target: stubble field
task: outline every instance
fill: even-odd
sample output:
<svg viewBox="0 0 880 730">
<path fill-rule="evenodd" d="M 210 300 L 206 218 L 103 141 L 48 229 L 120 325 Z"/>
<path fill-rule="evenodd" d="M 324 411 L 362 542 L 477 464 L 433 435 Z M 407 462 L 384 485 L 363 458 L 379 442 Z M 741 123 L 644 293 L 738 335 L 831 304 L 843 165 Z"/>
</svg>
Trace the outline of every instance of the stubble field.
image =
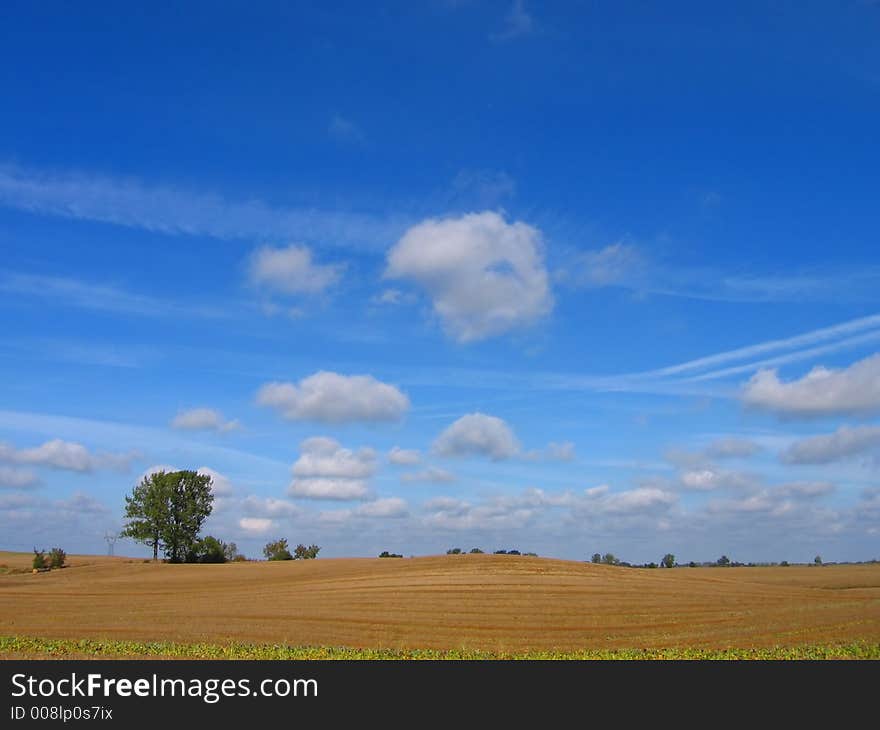
<svg viewBox="0 0 880 730">
<path fill-rule="evenodd" d="M 64 640 L 53 645 L 69 655 L 88 654 L 119 641 L 121 655 L 162 654 L 163 649 L 136 648 L 149 642 L 216 646 L 335 647 L 368 650 L 380 657 L 426 650 L 492 656 L 655 651 L 705 653 L 714 651 L 859 645 L 880 653 L 880 564 L 824 567 L 633 569 L 523 556 L 469 555 L 397 559 L 321 559 L 312 561 L 235 563 L 223 565 L 168 565 L 116 558 L 73 556 L 69 568 L 35 575 L 13 571 L 29 566 L 30 555 L 0 552 L 0 611 L 0 636 Z M 7 639 L 0 647 L 0 657 L 40 656 L 49 643 Z"/>
</svg>

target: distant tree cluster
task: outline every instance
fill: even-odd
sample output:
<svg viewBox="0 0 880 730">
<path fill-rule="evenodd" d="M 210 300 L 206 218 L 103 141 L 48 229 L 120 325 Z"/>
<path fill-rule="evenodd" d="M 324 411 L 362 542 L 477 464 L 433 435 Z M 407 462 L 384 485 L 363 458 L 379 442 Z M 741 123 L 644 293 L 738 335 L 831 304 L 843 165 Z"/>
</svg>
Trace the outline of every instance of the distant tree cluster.
<svg viewBox="0 0 880 730">
<path fill-rule="evenodd" d="M 620 560 L 611 553 L 601 554 L 597 552 L 592 555 L 591 562 L 595 564 L 602 564 L 626 567 L 657 568 L 674 568 L 680 566 L 672 552 L 665 554 L 659 563 L 651 562 L 640 564 L 632 564 Z M 716 560 L 709 562 L 700 562 L 690 561 L 684 565 L 689 568 L 706 567 L 789 567 L 790 563 L 785 560 L 779 562 L 761 563 L 745 563 L 732 561 L 726 554 Z M 824 564 L 821 557 L 817 555 L 809 565 L 820 566 Z"/>
<path fill-rule="evenodd" d="M 34 555 L 32 563 L 33 569 L 38 571 L 64 568 L 66 561 L 66 552 L 62 549 L 54 546 L 48 553 L 44 550 L 33 549 Z"/>
<path fill-rule="evenodd" d="M 378 555 L 379 558 L 402 558 L 404 555 L 393 553 L 386 551 L 384 551 Z"/>
<path fill-rule="evenodd" d="M 320 551 L 320 547 L 316 545 L 312 545 L 306 546 L 302 544 L 297 544 L 292 554 L 288 547 L 288 542 L 286 538 L 282 538 L 266 544 L 263 549 L 263 555 L 270 561 L 315 559 Z"/>
</svg>

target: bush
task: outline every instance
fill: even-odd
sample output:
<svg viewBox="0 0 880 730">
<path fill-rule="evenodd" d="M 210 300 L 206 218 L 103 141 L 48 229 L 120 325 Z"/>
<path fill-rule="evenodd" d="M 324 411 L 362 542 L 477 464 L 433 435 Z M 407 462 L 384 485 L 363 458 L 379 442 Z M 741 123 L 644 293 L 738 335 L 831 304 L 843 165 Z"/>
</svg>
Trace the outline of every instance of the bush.
<svg viewBox="0 0 880 730">
<path fill-rule="evenodd" d="M 288 542 L 286 537 L 266 544 L 263 549 L 263 554 L 269 561 L 292 560 L 293 556 L 288 549 Z"/>
<path fill-rule="evenodd" d="M 400 554 L 390 553 L 388 551 L 384 551 L 378 555 L 379 558 L 401 558 L 404 557 Z"/>
<path fill-rule="evenodd" d="M 33 569 L 41 570 L 47 568 L 46 561 L 45 551 L 34 548 L 33 550 L 34 554 L 33 562 L 32 563 Z"/>
<path fill-rule="evenodd" d="M 483 554 L 483 551 L 479 548 L 475 548 L 470 549 L 470 554 Z"/>
<path fill-rule="evenodd" d="M 197 561 L 201 563 L 223 563 L 227 562 L 226 544 L 214 537 L 209 535 L 199 541 L 196 547 L 197 553 Z"/>
<path fill-rule="evenodd" d="M 462 549 L 457 547 L 456 548 L 452 548 L 447 550 L 446 553 L 448 555 L 457 555 L 462 554 Z"/>
<path fill-rule="evenodd" d="M 54 546 L 49 553 L 48 557 L 49 561 L 49 567 L 54 568 L 62 568 L 65 566 L 66 558 L 66 552 L 60 548 Z"/>
<path fill-rule="evenodd" d="M 320 549 L 320 547 L 316 545 L 311 545 L 307 547 L 302 544 L 298 544 L 295 549 L 293 555 L 293 559 L 300 560 L 311 559 L 315 559 Z"/>
<path fill-rule="evenodd" d="M 506 555 L 507 553 L 507 551 L 503 549 L 499 549 L 499 550 L 494 551 L 494 554 L 499 555 Z"/>
</svg>

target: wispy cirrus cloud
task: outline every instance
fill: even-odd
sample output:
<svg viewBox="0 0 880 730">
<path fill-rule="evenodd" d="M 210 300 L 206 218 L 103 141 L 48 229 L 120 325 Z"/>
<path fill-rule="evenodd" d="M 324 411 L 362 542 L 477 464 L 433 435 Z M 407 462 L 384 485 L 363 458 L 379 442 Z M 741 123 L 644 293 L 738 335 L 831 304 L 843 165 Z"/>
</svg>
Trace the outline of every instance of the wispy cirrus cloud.
<svg viewBox="0 0 880 730">
<path fill-rule="evenodd" d="M 408 222 L 387 217 L 351 212 L 321 210 L 308 207 L 277 207 L 256 199 L 230 200 L 219 194 L 200 192 L 172 185 L 146 183 L 136 178 L 94 174 L 77 171 L 45 172 L 6 164 L 0 167 L 0 205 L 42 215 L 106 223 L 171 235 L 187 235 L 256 241 L 273 240 L 299 240 L 341 247 L 383 249 L 406 228 Z"/>
</svg>

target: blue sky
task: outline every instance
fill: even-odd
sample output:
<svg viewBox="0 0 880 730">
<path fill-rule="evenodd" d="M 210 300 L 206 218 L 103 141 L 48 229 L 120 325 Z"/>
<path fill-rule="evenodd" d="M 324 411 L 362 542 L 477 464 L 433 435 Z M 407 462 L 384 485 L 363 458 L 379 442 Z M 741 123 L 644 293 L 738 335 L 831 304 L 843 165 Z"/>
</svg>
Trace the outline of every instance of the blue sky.
<svg viewBox="0 0 880 730">
<path fill-rule="evenodd" d="M 420 3 L 197 3 L 134 9 L 113 4 L 11 3 L 0 29 L 0 332 L 0 548 L 61 545 L 70 552 L 104 550 L 103 533 L 120 528 L 124 494 L 156 466 L 208 469 L 215 476 L 216 508 L 206 528 L 255 556 L 269 538 L 318 543 L 326 556 L 436 553 L 451 547 L 513 548 L 579 560 L 608 550 L 630 561 L 713 559 L 724 553 L 738 560 L 857 560 L 880 556 L 880 266 L 877 205 L 880 113 L 880 6 L 871 2 L 672 4 L 439 0 Z M 116 550 L 138 555 L 145 549 L 122 542 Z"/>
</svg>

